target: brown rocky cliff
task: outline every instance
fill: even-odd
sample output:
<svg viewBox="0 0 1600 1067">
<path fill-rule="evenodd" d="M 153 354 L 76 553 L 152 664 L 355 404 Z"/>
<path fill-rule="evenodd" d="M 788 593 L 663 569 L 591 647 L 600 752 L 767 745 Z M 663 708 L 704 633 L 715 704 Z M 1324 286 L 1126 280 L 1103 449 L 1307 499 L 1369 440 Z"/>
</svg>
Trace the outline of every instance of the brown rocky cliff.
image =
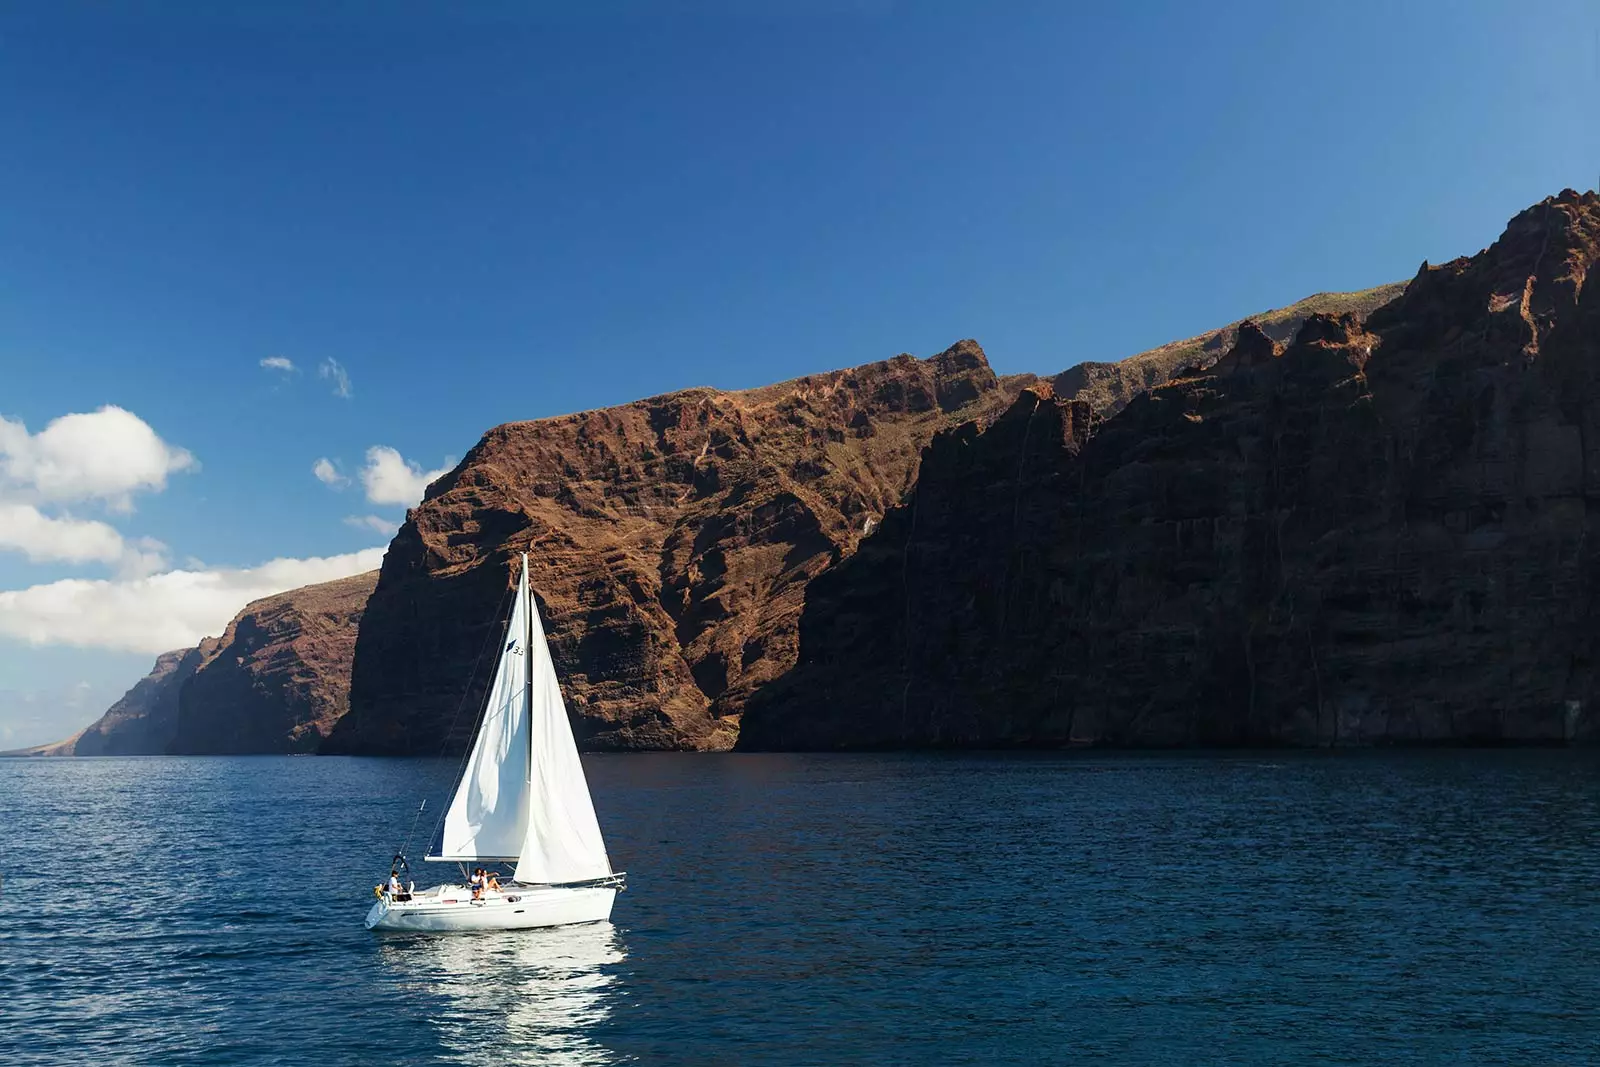
<svg viewBox="0 0 1600 1067">
<path fill-rule="evenodd" d="M 174 754 L 266 753 L 315 752 L 332 726 L 348 709 L 350 673 L 359 622 L 378 577 L 377 571 L 297 589 L 253 602 L 236 616 L 178 693 L 177 713 L 166 750 Z"/>
<path fill-rule="evenodd" d="M 1600 497 L 1600 288 L 1584 285 L 1600 253 L 1600 197 L 1565 192 L 1517 216 L 1496 244 L 1476 256 L 1421 270 L 1400 298 L 1367 318 L 1311 316 L 1281 353 L 1252 335 L 1216 371 L 1182 378 L 1135 399 L 1085 439 L 1072 406 L 1028 393 L 986 433 L 964 426 L 932 442 L 914 495 L 855 556 L 810 586 L 797 667 L 750 701 L 739 746 L 761 748 L 1126 744 L 1566 743 L 1600 737 L 1596 672 Z"/>
<path fill-rule="evenodd" d="M 756 688 L 794 664 L 797 621 L 811 580 L 851 554 L 863 537 L 912 486 L 923 447 L 942 428 L 995 414 L 1008 400 L 976 343 L 968 341 L 924 361 L 908 356 L 744 392 L 692 389 L 612 408 L 495 428 L 451 473 L 434 484 L 391 544 L 356 649 L 351 712 L 330 736 L 326 751 L 430 753 L 465 744 L 490 671 L 484 651 L 498 637 L 518 552 L 530 552 L 533 584 L 580 745 L 586 748 L 726 748 L 732 743 L 744 703 Z"/>
<path fill-rule="evenodd" d="M 1214 372 L 1218 375 L 1228 375 L 1237 370 L 1264 366 L 1281 356 L 1281 348 L 1253 320 L 1247 320 L 1238 327 L 1235 344 L 1214 366 Z"/>
</svg>

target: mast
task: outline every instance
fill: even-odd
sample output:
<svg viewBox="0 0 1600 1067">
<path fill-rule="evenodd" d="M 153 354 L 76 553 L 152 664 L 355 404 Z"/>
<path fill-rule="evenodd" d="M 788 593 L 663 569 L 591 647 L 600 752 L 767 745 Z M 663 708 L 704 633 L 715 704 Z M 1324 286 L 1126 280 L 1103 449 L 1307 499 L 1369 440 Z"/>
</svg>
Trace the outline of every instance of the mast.
<svg viewBox="0 0 1600 1067">
<path fill-rule="evenodd" d="M 528 578 L 528 555 L 525 551 L 522 555 L 522 574 L 520 595 L 527 599 L 523 639 L 525 647 L 525 710 L 530 719 L 528 733 L 528 745 L 525 776 L 525 782 L 531 784 L 533 780 L 534 758 L 534 740 L 531 719 L 533 707 L 533 609 L 531 591 Z M 531 791 L 525 791 L 525 803 L 531 803 Z"/>
</svg>

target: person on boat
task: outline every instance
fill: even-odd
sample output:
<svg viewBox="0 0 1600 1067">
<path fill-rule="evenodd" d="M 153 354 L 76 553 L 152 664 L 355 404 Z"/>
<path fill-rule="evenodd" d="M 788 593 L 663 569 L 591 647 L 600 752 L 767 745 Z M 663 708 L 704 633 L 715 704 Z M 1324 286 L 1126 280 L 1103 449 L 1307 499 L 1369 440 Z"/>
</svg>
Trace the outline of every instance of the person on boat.
<svg viewBox="0 0 1600 1067">
<path fill-rule="evenodd" d="M 397 901 L 405 901 L 410 899 L 409 894 L 399 881 L 397 871 L 392 870 L 387 885 L 387 892 L 391 899 Z"/>
<path fill-rule="evenodd" d="M 480 867 L 474 869 L 473 873 L 470 880 L 471 894 L 473 900 L 481 899 L 486 881 L 484 868 Z"/>
<path fill-rule="evenodd" d="M 486 874 L 486 889 L 498 892 L 500 889 L 500 884 L 496 873 L 489 870 Z"/>
</svg>

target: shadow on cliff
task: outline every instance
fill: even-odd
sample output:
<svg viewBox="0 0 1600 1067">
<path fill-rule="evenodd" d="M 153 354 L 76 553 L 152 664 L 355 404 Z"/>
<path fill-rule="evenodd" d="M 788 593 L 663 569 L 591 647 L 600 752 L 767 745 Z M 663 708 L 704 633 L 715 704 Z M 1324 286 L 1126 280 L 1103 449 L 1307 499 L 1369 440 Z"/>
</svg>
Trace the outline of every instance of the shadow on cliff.
<svg viewBox="0 0 1600 1067">
<path fill-rule="evenodd" d="M 968 425 L 942 433 L 927 447 L 915 493 L 853 555 L 808 588 L 796 666 L 748 701 L 740 749 L 1128 745 L 1565 744 L 1595 740 L 1595 552 L 1600 494 L 1600 286 L 1584 287 L 1600 246 L 1600 197 L 1567 191 L 1518 214 L 1495 245 L 1475 256 L 1421 269 L 1400 295 L 1368 317 L 1311 315 L 1285 348 L 1248 322 L 1212 369 L 1186 369 L 1100 423 L 1081 405 L 1032 387 L 986 432 Z"/>
</svg>

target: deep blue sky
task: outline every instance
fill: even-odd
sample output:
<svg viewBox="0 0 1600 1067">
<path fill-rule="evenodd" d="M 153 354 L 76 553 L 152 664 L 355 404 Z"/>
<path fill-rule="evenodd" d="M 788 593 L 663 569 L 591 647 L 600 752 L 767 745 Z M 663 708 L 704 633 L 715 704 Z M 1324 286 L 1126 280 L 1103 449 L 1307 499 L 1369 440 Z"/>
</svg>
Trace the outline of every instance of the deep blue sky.
<svg viewBox="0 0 1600 1067">
<path fill-rule="evenodd" d="M 329 556 L 385 542 L 343 518 L 404 513 L 319 484 L 309 470 L 324 455 L 354 473 L 368 447 L 385 443 L 429 469 L 463 453 L 489 427 L 701 384 L 737 388 L 978 338 L 999 372 L 1055 372 L 1082 359 L 1114 359 L 1319 290 L 1363 288 L 1488 244 L 1513 212 L 1565 186 L 1592 187 L 1599 163 L 1596 5 L 1484 3 L 1142 5 L 833 3 L 733 4 L 589 5 L 475 3 L 464 16 L 432 5 L 272 4 L 273 12 L 217 14 L 207 4 L 6 4 L 0 15 L 0 413 L 37 432 L 56 416 L 119 404 L 200 462 L 119 516 L 79 503 L 70 513 L 164 542 L 172 561 L 249 566 L 275 556 Z M 0 692 L 41 694 L 80 679 L 117 692 L 141 673 L 148 656 L 26 647 L 0 638 Z M 111 572 L 0 553 L 0 591 Z M 330 357 L 349 369 L 351 396 L 335 398 L 315 367 Z M 288 378 L 260 368 L 263 358 L 287 357 L 303 370 Z M 26 738 L 43 741 L 80 712 L 64 713 Z"/>
</svg>

